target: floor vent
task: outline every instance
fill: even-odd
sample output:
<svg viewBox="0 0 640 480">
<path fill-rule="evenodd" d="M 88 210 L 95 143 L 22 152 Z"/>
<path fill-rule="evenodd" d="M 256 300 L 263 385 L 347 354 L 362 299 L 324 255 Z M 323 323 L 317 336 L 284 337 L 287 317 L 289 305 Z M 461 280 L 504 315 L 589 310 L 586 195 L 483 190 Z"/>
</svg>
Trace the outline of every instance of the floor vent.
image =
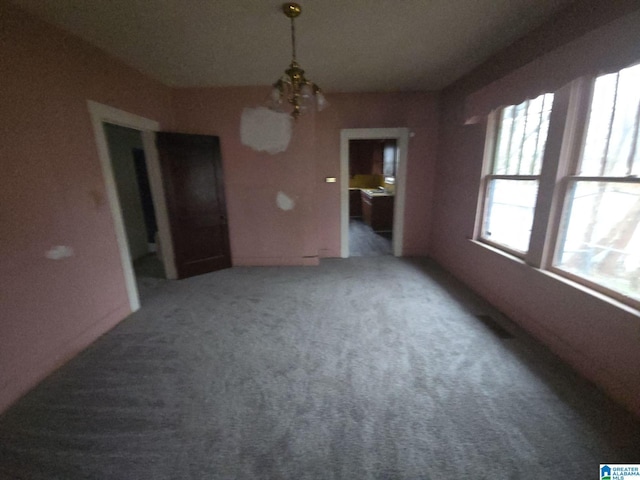
<svg viewBox="0 0 640 480">
<path fill-rule="evenodd" d="M 502 339 L 513 339 L 514 336 L 497 323 L 495 319 L 488 315 L 477 315 L 477 318 L 489 329 L 498 337 Z"/>
</svg>

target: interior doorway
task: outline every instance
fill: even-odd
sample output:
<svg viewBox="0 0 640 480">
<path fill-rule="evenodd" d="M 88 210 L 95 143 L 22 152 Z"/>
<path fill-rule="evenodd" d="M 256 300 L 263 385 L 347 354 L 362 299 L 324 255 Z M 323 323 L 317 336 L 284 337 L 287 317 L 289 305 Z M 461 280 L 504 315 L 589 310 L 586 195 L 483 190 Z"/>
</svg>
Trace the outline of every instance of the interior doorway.
<svg viewBox="0 0 640 480">
<path fill-rule="evenodd" d="M 397 162 L 397 139 L 349 139 L 349 256 L 377 256 L 392 255 L 393 208 L 395 199 L 395 181 Z"/>
<path fill-rule="evenodd" d="M 108 123 L 102 123 L 106 135 L 111 165 L 115 181 L 129 249 L 129 254 L 138 284 L 151 279 L 163 279 L 167 276 L 162 262 L 155 208 L 152 196 L 141 131 Z"/>
<path fill-rule="evenodd" d="M 158 122 L 89 100 L 88 105 L 95 137 L 98 154 L 102 169 L 106 192 L 114 226 L 129 304 L 132 312 L 140 309 L 140 300 L 123 215 L 105 129 L 104 123 L 135 130 L 141 136 L 147 174 L 157 222 L 157 242 L 160 246 L 163 267 L 166 277 L 172 279 L 177 277 L 174 260 L 173 246 L 169 228 L 169 223 L 157 148 L 155 144 L 155 132 L 160 131 Z"/>
<path fill-rule="evenodd" d="M 409 131 L 405 127 L 391 129 L 346 129 L 341 131 L 341 254 L 343 258 L 354 256 L 402 255 L 407 154 Z"/>
</svg>

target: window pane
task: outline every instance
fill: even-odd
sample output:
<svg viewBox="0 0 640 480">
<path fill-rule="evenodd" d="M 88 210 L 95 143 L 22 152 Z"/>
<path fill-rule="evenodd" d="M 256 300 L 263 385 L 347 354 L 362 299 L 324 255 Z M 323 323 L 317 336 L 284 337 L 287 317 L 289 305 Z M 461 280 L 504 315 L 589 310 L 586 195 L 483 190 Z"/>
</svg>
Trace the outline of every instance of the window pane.
<svg viewBox="0 0 640 480">
<path fill-rule="evenodd" d="M 508 166 L 505 174 L 515 175 L 519 173 L 518 166 L 521 156 L 521 146 L 524 135 L 527 118 L 526 111 L 529 102 L 526 102 L 514 107 L 515 116 L 513 120 L 510 143 L 509 142 L 508 159 Z"/>
<path fill-rule="evenodd" d="M 491 173 L 505 175 L 539 175 L 542 163 L 542 158 L 546 142 L 549 123 L 549 118 L 553 101 L 553 94 L 544 94 L 532 100 L 528 100 L 518 105 L 504 108 L 501 113 L 494 164 Z"/>
<path fill-rule="evenodd" d="M 566 229 L 562 234 L 555 265 L 562 269 L 618 292 L 640 300 L 640 183 L 614 183 L 578 181 L 570 194 L 568 214 L 565 223 Z"/>
<path fill-rule="evenodd" d="M 541 170 L 542 162 L 548 132 L 550 115 L 553 102 L 553 94 L 545 94 L 531 101 L 529 112 L 533 119 L 528 122 L 528 134 L 523 147 L 523 167 L 519 173 L 524 174 L 539 175 Z"/>
<path fill-rule="evenodd" d="M 492 171 L 495 174 L 506 174 L 508 167 L 508 162 L 509 139 L 512 133 L 513 118 L 515 109 L 515 106 L 511 106 L 503 109 L 500 118 L 498 138 L 496 148 L 495 159 Z"/>
<path fill-rule="evenodd" d="M 510 180 L 496 179 L 490 181 L 487 196 L 486 214 L 482 236 L 487 239 L 522 253 L 526 253 L 528 249 L 538 188 L 538 180 Z"/>
<path fill-rule="evenodd" d="M 579 175 L 590 176 L 623 176 L 640 174 L 640 147 L 639 143 L 640 107 L 640 64 L 615 73 L 598 77 L 595 82 L 590 114 Z"/>
</svg>

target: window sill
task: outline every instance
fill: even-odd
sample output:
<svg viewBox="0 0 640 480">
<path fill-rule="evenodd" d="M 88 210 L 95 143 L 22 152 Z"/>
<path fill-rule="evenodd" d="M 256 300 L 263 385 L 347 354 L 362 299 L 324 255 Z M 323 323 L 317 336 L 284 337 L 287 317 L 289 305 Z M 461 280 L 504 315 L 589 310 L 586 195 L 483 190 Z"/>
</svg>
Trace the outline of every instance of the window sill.
<svg viewBox="0 0 640 480">
<path fill-rule="evenodd" d="M 469 238 L 468 240 L 473 244 L 506 258 L 523 265 L 527 265 L 523 258 L 519 257 L 514 254 L 502 249 L 480 240 Z"/>
<path fill-rule="evenodd" d="M 628 304 L 613 297 L 581 283 L 564 276 L 551 270 L 541 269 L 535 268 L 539 273 L 553 279 L 565 284 L 611 305 L 637 317 L 640 319 L 640 310 L 631 305 Z"/>
<path fill-rule="evenodd" d="M 472 239 L 467 239 L 473 244 L 518 264 L 529 268 L 539 274 L 568 286 L 608 304 L 640 319 L 640 310 L 632 306 L 580 283 L 565 277 L 552 271 L 535 267 L 528 264 L 522 259 L 500 249 L 478 240 Z"/>
</svg>

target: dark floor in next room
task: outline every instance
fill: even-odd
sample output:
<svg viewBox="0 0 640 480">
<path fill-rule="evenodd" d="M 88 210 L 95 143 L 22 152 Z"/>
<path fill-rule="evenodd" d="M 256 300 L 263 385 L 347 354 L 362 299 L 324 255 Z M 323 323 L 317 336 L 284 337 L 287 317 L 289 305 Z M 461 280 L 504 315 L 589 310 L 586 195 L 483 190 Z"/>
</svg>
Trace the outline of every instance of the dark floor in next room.
<svg viewBox="0 0 640 480">
<path fill-rule="evenodd" d="M 163 265 L 161 260 L 155 252 L 149 253 L 137 259 L 133 263 L 133 265 L 136 277 L 163 279 L 166 277 Z"/>
<path fill-rule="evenodd" d="M 392 232 L 376 232 L 359 218 L 351 217 L 349 223 L 349 256 L 354 257 L 392 255 Z"/>
</svg>

